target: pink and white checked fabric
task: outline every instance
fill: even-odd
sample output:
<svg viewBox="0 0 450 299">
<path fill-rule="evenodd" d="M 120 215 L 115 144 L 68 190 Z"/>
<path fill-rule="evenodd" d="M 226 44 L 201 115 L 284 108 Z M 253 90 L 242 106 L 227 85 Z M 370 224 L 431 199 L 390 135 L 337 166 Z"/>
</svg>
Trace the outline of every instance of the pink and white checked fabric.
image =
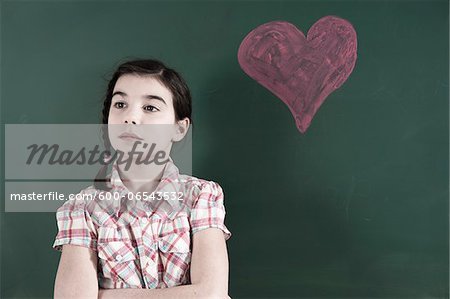
<svg viewBox="0 0 450 299">
<path fill-rule="evenodd" d="M 128 190 L 120 179 L 116 162 L 113 165 L 110 177 L 112 190 L 108 191 L 96 189 L 92 186 L 80 191 L 80 196 L 87 196 L 82 200 L 68 200 L 58 209 L 56 214 L 58 229 L 53 248 L 62 252 L 62 244 L 70 244 L 87 247 L 97 252 L 98 258 L 98 282 L 100 288 L 166 288 L 190 283 L 190 266 L 192 247 L 192 235 L 196 232 L 211 227 L 223 230 L 225 241 L 231 237 L 231 233 L 224 224 L 225 217 L 224 196 L 223 191 L 218 183 L 180 174 L 172 159 L 165 166 L 161 180 L 155 192 L 182 192 L 184 200 L 157 200 L 149 201 L 127 200 Z M 113 192 L 118 192 L 120 200 L 105 200 L 109 194 L 114 199 Z"/>
</svg>

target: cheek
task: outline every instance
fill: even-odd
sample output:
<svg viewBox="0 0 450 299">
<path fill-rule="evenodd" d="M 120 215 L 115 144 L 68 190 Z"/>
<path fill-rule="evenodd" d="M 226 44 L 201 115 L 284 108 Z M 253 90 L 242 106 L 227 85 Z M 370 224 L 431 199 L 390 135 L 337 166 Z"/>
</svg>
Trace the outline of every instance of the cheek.
<svg viewBox="0 0 450 299">
<path fill-rule="evenodd" d="M 174 130 L 175 125 L 171 124 L 148 124 L 140 126 L 142 134 L 141 135 L 146 143 L 150 145 L 155 144 L 158 149 L 165 149 L 172 142 L 171 139 L 173 138 Z"/>
<path fill-rule="evenodd" d="M 108 116 L 108 124 L 118 124 L 120 123 L 118 117 L 116 113 L 114 113 L 114 110 L 110 110 Z"/>
</svg>

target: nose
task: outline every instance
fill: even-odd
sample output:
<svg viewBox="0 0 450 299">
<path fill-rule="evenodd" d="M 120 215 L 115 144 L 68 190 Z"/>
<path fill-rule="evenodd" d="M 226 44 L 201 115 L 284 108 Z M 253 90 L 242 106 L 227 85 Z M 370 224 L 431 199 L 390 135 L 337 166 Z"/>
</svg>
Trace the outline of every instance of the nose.
<svg viewBox="0 0 450 299">
<path fill-rule="evenodd" d="M 139 111 L 138 111 L 131 109 L 127 112 L 127 113 L 123 115 L 124 117 L 123 119 L 125 124 L 133 124 L 135 125 L 140 122 L 140 116 Z"/>
<path fill-rule="evenodd" d="M 141 123 L 143 115 L 142 114 L 141 109 L 142 108 L 137 105 L 131 105 L 121 113 L 121 123 L 124 124 L 130 124 L 137 125 Z"/>
</svg>

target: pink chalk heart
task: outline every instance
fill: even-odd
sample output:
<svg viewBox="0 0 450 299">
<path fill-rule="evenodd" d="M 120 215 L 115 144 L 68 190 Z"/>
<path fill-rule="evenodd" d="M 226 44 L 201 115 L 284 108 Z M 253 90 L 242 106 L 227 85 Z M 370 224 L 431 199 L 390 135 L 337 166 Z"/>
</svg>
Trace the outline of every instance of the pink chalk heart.
<svg viewBox="0 0 450 299">
<path fill-rule="evenodd" d="M 243 40 L 238 51 L 238 61 L 245 73 L 269 90 L 284 102 L 289 108 L 295 120 L 298 130 L 302 133 L 306 132 L 315 114 L 329 94 L 341 86 L 347 79 L 353 70 L 357 56 L 357 37 L 353 26 L 347 21 L 335 16 L 325 16 L 318 20 L 307 33 L 307 37 L 292 24 L 284 21 L 275 21 L 263 24 L 250 32 Z"/>
</svg>

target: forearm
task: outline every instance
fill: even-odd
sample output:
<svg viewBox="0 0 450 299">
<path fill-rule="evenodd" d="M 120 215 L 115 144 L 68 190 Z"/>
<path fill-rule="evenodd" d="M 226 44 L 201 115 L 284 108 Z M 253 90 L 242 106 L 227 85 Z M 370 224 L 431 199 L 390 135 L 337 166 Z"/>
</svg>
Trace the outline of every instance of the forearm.
<svg viewBox="0 0 450 299">
<path fill-rule="evenodd" d="M 201 285 L 189 284 L 191 285 L 182 285 L 174 287 L 159 289 L 140 289 L 136 288 L 114 289 L 99 289 L 99 294 L 98 299 L 131 298 L 147 298 L 156 299 L 169 298 L 173 299 L 180 298 L 184 299 L 195 298 L 211 298 L 224 299 L 228 298 L 227 294 L 222 296 L 209 291 Z"/>
</svg>

